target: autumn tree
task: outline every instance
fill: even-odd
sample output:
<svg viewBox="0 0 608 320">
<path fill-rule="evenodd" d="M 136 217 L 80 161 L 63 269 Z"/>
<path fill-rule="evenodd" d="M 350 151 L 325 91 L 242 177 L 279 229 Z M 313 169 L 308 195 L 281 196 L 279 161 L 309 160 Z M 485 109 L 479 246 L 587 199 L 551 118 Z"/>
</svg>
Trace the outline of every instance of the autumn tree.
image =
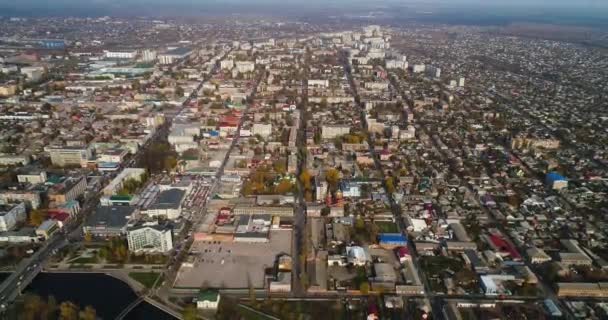
<svg viewBox="0 0 608 320">
<path fill-rule="evenodd" d="M 300 181 L 304 187 L 305 190 L 311 190 L 311 175 L 309 171 L 307 170 L 303 170 L 300 175 L 299 180 L 300 178 Z"/>
<path fill-rule="evenodd" d="M 36 295 L 31 295 L 27 294 L 24 299 L 24 311 L 22 315 L 23 319 L 30 319 L 35 320 L 33 319 L 39 318 L 42 313 L 46 313 L 47 307 L 46 303 L 40 296 Z"/>
<path fill-rule="evenodd" d="M 328 182 L 330 190 L 334 191 L 337 190 L 339 182 L 340 182 L 340 172 L 336 169 L 331 169 L 327 170 L 326 175 L 326 181 Z"/>
<path fill-rule="evenodd" d="M 78 316 L 79 314 L 78 310 L 78 306 L 73 303 L 74 302 L 67 301 L 60 304 L 59 309 L 60 315 L 59 319 L 62 320 L 78 320 Z"/>
<path fill-rule="evenodd" d="M 280 194 L 285 194 L 293 191 L 293 185 L 289 180 L 285 179 L 284 179 L 280 181 L 280 183 L 276 186 L 275 191 L 275 193 Z"/>
<path fill-rule="evenodd" d="M 91 306 L 86 306 L 84 310 L 85 311 L 80 312 L 80 319 L 83 320 L 96 320 L 96 318 L 97 318 L 95 309 Z"/>
<path fill-rule="evenodd" d="M 394 179 L 393 177 L 387 177 L 385 181 L 386 185 L 387 192 L 389 193 L 393 193 L 395 192 Z"/>
<path fill-rule="evenodd" d="M 282 161 L 278 161 L 273 164 L 273 168 L 275 172 L 282 175 L 286 173 L 286 166 L 284 162 Z"/>
<path fill-rule="evenodd" d="M 41 225 L 48 217 L 48 211 L 44 210 L 37 209 L 30 212 L 29 223 L 32 226 L 37 227 Z"/>
</svg>

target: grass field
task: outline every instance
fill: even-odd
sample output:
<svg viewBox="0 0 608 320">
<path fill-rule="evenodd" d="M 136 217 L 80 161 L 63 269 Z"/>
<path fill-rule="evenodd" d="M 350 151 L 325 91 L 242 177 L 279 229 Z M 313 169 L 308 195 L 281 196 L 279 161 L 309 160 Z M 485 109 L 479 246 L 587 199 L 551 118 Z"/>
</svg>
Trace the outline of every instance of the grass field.
<svg viewBox="0 0 608 320">
<path fill-rule="evenodd" d="M 374 223 L 378 226 L 380 234 L 381 233 L 397 233 L 399 232 L 396 224 L 391 222 L 379 221 L 378 221 Z"/>
<path fill-rule="evenodd" d="M 154 272 L 130 272 L 129 276 L 143 285 L 147 288 L 150 289 L 154 284 L 157 278 L 159 277 L 160 273 Z M 161 279 L 158 280 L 157 285 L 161 285 L 159 284 L 162 283 L 162 277 L 161 275 Z"/>
</svg>

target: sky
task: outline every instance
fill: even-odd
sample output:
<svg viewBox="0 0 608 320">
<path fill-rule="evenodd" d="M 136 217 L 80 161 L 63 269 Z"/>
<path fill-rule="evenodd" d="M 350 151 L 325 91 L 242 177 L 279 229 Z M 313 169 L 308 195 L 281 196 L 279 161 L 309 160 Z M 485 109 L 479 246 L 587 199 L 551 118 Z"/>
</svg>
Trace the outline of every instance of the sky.
<svg viewBox="0 0 608 320">
<path fill-rule="evenodd" d="M 597 16 L 608 15 L 608 0 L 52 0 L 0 0 L 0 16 L 21 15 L 87 15 L 91 16 L 110 15 L 156 15 L 160 16 L 175 15 L 195 15 L 205 13 L 266 13 L 270 14 L 324 12 L 328 14 L 349 13 L 346 11 L 386 8 L 389 12 L 391 8 L 405 8 L 443 14 L 466 14 L 467 10 L 479 15 L 487 13 L 491 16 L 505 14 L 542 15 L 555 16 L 559 12 L 570 15 L 576 14 L 582 17 L 586 15 Z"/>
</svg>

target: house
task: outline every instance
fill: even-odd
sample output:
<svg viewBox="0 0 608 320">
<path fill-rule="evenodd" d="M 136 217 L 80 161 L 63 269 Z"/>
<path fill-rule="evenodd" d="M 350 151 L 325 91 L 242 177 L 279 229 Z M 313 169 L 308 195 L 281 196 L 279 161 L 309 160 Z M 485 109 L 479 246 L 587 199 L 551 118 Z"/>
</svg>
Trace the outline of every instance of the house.
<svg viewBox="0 0 608 320">
<path fill-rule="evenodd" d="M 371 262 L 371 257 L 369 253 L 362 247 L 356 246 L 352 246 L 354 247 L 346 247 L 346 251 L 348 263 L 352 264 L 356 266 L 364 266 L 367 262 Z"/>
<path fill-rule="evenodd" d="M 197 299 L 197 308 L 207 310 L 217 310 L 220 300 L 220 295 L 218 291 L 209 289 L 207 290 L 200 290 Z"/>
<path fill-rule="evenodd" d="M 526 252 L 532 264 L 541 264 L 552 260 L 550 256 L 541 249 L 534 247 L 533 248 L 527 249 Z"/>
</svg>

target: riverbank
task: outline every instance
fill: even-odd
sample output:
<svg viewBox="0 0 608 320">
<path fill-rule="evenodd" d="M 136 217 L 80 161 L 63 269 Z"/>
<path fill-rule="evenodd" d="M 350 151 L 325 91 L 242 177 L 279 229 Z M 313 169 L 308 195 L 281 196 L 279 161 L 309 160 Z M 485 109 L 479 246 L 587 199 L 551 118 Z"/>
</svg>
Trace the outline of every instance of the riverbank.
<svg viewBox="0 0 608 320">
<path fill-rule="evenodd" d="M 39 274 L 24 292 L 36 294 L 42 297 L 54 296 L 57 301 L 71 301 L 83 308 L 90 305 L 96 310 L 98 317 L 105 319 L 113 319 L 118 315 L 137 298 L 135 291 L 144 286 L 129 278 L 127 274 L 124 281 L 120 275 L 109 275 L 102 273 L 67 273 L 54 272 Z M 175 320 L 175 318 L 145 301 L 136 306 L 125 318 L 132 320 L 154 319 L 165 320 Z M 7 277 L 8 273 L 3 273 L 0 277 Z"/>
</svg>

